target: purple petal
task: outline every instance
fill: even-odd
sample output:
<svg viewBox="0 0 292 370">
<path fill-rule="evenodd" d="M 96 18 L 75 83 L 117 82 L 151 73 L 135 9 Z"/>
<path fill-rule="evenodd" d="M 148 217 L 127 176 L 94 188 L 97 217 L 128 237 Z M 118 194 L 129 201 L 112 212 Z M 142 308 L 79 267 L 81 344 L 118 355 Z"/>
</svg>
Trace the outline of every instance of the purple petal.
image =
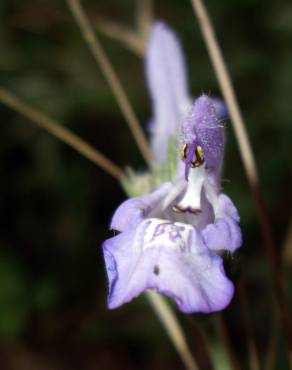
<svg viewBox="0 0 292 370">
<path fill-rule="evenodd" d="M 240 228 L 238 224 L 232 219 L 227 217 L 220 219 L 216 220 L 214 224 L 209 224 L 203 231 L 203 237 L 206 244 L 210 250 L 218 251 L 221 250 L 227 250 L 233 252 L 242 245 L 242 238 Z"/>
<path fill-rule="evenodd" d="M 143 221 L 137 229 L 130 230 L 106 241 L 103 246 L 110 285 L 110 292 L 108 300 L 109 308 L 115 308 L 129 301 L 146 289 L 155 289 L 161 293 L 169 296 L 175 300 L 180 310 L 184 312 L 211 312 L 223 309 L 229 304 L 233 294 L 233 285 L 225 274 L 221 257 L 209 252 L 197 231 L 192 226 L 179 223 L 173 223 L 163 220 L 153 219 Z"/>
<path fill-rule="evenodd" d="M 242 236 L 239 224 L 239 216 L 237 210 L 230 199 L 224 194 L 220 194 L 217 208 L 215 212 L 215 222 L 206 226 L 202 232 L 203 238 L 208 248 L 215 251 L 223 250 L 227 250 L 233 252 L 242 245 Z"/>
<path fill-rule="evenodd" d="M 146 74 L 150 91 L 154 106 L 154 115 L 151 127 L 153 140 L 152 144 L 154 155 L 156 162 L 161 163 L 167 159 L 167 150 L 169 138 L 176 134 L 180 123 L 187 111 L 190 105 L 190 100 L 188 96 L 188 90 L 186 78 L 186 69 L 183 55 L 180 44 L 174 33 L 162 22 L 158 22 L 154 26 L 152 31 L 150 37 L 146 52 Z"/>
<path fill-rule="evenodd" d="M 155 190 L 147 195 L 131 198 L 122 203 L 118 208 L 113 216 L 110 227 L 110 229 L 116 230 L 121 232 L 134 227 L 140 224 L 147 216 L 159 201 L 170 191 L 171 187 L 171 183 L 163 183 L 160 187 Z"/>
<path fill-rule="evenodd" d="M 108 307 L 111 308 L 115 308 L 124 303 L 128 302 L 133 298 L 141 293 L 145 286 L 146 282 L 146 273 L 145 268 L 140 271 L 139 262 L 141 262 L 141 255 L 135 249 L 135 245 L 133 242 L 136 234 L 132 231 L 123 232 L 117 236 L 105 241 L 103 245 L 103 249 L 106 268 L 108 276 L 109 284 Z M 139 279 L 135 277 L 139 267 L 140 274 Z"/>
</svg>

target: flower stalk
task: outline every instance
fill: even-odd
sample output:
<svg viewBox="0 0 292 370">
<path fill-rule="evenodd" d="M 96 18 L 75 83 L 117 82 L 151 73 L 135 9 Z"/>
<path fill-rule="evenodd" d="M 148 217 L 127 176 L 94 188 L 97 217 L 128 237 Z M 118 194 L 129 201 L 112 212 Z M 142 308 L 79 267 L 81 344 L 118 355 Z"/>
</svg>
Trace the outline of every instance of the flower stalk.
<svg viewBox="0 0 292 370">
<path fill-rule="evenodd" d="M 132 133 L 144 159 L 150 168 L 152 165 L 152 156 L 146 139 L 137 117 L 131 105 L 119 78 L 118 77 L 99 40 L 93 29 L 93 28 L 81 5 L 80 0 L 67 0 L 68 5 L 82 33 L 84 38 L 88 45 L 95 59 L 99 65 L 114 94 L 120 108 Z"/>
<path fill-rule="evenodd" d="M 0 86 L 0 102 L 27 118 L 36 125 L 44 129 L 51 134 L 77 151 L 83 156 L 91 161 L 117 180 L 121 181 L 125 176 L 121 168 L 114 163 L 104 155 L 85 141 L 65 127 L 43 114 L 43 113 L 27 104 L 7 90 Z"/>
<path fill-rule="evenodd" d="M 188 345 L 183 331 L 178 321 L 173 312 L 168 305 L 163 297 L 155 292 L 151 291 L 147 291 L 146 295 L 159 319 L 165 328 L 166 331 L 173 343 L 181 358 L 185 365 L 186 369 L 191 370 L 199 370 L 198 366 L 195 361 L 194 357 L 192 355 Z"/>
<path fill-rule="evenodd" d="M 252 324 L 246 289 L 246 283 L 244 277 L 242 277 L 239 284 L 239 294 L 242 310 L 247 341 L 248 352 L 249 356 L 249 366 L 250 370 L 260 370 L 260 365 L 258 352 Z"/>
</svg>

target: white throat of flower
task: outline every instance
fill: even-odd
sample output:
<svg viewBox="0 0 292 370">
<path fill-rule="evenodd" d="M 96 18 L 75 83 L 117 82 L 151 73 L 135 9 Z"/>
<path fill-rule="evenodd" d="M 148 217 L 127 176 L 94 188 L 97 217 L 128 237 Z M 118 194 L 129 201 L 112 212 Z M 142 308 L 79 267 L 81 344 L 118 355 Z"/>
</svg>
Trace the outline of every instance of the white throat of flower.
<svg viewBox="0 0 292 370">
<path fill-rule="evenodd" d="M 209 174 L 204 163 L 202 166 L 190 169 L 188 181 L 183 177 L 181 177 L 174 182 L 170 188 L 168 193 L 158 202 L 148 215 L 147 218 L 155 218 L 165 220 L 169 222 L 178 222 L 191 225 L 200 228 L 202 228 L 214 220 L 215 208 L 218 196 L 216 191 L 209 180 Z"/>
<path fill-rule="evenodd" d="M 196 214 L 201 212 L 201 207 L 202 189 L 207 177 L 206 169 L 204 163 L 202 166 L 190 169 L 190 170 L 186 187 L 186 191 L 183 197 L 179 202 L 179 203 L 172 207 L 175 212 L 190 212 Z"/>
</svg>

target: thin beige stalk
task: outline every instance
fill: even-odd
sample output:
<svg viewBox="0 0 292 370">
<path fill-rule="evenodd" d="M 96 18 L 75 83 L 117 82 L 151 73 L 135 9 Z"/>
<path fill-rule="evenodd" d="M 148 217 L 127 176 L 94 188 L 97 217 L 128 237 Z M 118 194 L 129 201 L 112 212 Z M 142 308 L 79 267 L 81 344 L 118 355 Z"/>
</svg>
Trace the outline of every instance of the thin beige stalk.
<svg viewBox="0 0 292 370">
<path fill-rule="evenodd" d="M 143 57 L 145 48 L 145 41 L 139 33 L 135 30 L 120 24 L 114 21 L 112 21 L 103 17 L 98 17 L 96 22 L 94 22 L 98 31 L 111 38 L 121 43 L 128 49 L 139 57 Z"/>
<path fill-rule="evenodd" d="M 151 167 L 151 158 L 152 158 L 148 143 L 142 130 L 138 120 L 130 104 L 129 100 L 115 71 L 100 43 L 83 9 L 79 0 L 67 0 L 68 5 L 82 33 L 84 38 L 88 45 L 95 59 L 99 65 L 111 88 L 134 137 L 139 148 L 147 164 Z"/>
<path fill-rule="evenodd" d="M 153 308 L 164 327 L 174 345 L 182 360 L 185 366 L 189 370 L 199 370 L 198 366 L 195 361 L 188 346 L 185 336 L 181 327 L 177 319 L 167 303 L 163 297 L 157 293 L 153 291 L 147 291 L 146 294 Z"/>
<path fill-rule="evenodd" d="M 206 370 L 214 370 L 214 368 L 219 368 L 219 367 L 213 365 L 216 364 L 216 360 L 212 358 L 213 354 L 213 347 L 211 341 L 211 337 L 207 333 L 203 325 L 200 325 L 200 317 L 195 317 L 192 315 L 184 315 L 183 318 L 187 324 L 192 326 L 191 330 L 192 332 L 192 338 L 195 338 L 195 344 L 196 348 L 194 348 L 194 355 L 200 356 L 200 358 Z M 214 350 L 217 351 L 217 349 Z"/>
<path fill-rule="evenodd" d="M 274 307 L 275 314 L 274 314 L 270 324 L 271 326 L 269 336 L 270 336 L 268 346 L 268 348 L 265 355 L 265 364 L 264 369 L 267 370 L 273 370 L 275 369 L 275 365 L 277 354 L 277 349 L 279 342 L 279 317 L 277 307 Z"/>
<path fill-rule="evenodd" d="M 284 241 L 282 257 L 283 262 L 287 267 L 292 266 L 292 216 L 291 218 L 288 227 L 287 233 L 286 237 Z"/>
<path fill-rule="evenodd" d="M 123 172 L 119 167 L 89 144 L 83 140 L 66 128 L 34 108 L 28 105 L 5 89 L 0 86 L 0 102 L 27 118 L 38 126 L 44 129 L 77 151 L 82 155 L 101 168 L 116 179 L 121 180 L 124 176 Z"/>
<path fill-rule="evenodd" d="M 234 89 L 232 85 L 230 77 L 214 32 L 211 22 L 202 0 L 191 0 L 208 50 L 214 69 L 226 103 L 228 107 L 229 114 L 233 125 L 245 168 L 247 173 L 248 179 L 254 184 L 258 184 L 258 178 L 256 166 L 253 153 L 238 104 L 235 95 Z"/>
<path fill-rule="evenodd" d="M 148 36 L 151 26 L 153 22 L 153 0 L 136 0 L 137 12 L 136 10 L 137 18 L 137 24 L 138 32 L 144 40 L 146 40 Z"/>
<path fill-rule="evenodd" d="M 219 313 L 217 317 L 217 323 L 220 336 L 223 340 L 224 346 L 227 353 L 230 364 L 230 368 L 233 370 L 241 370 L 241 367 L 235 351 L 229 334 L 229 330 L 227 326 L 224 318 L 223 313 Z"/>
<path fill-rule="evenodd" d="M 151 26 L 153 22 L 153 0 L 136 0 L 136 27 L 132 28 L 118 23 L 114 21 L 101 16 L 98 16 L 94 23 L 96 26 L 97 30 L 116 41 L 120 42 L 125 47 L 139 57 L 143 57 L 145 52 L 146 45 L 148 38 Z"/>
<path fill-rule="evenodd" d="M 243 314 L 244 324 L 245 329 L 246 333 L 248 350 L 249 358 L 249 366 L 250 370 L 260 370 L 260 366 L 259 357 L 256 344 L 250 312 L 249 308 L 245 282 L 244 277 L 242 277 L 239 285 L 240 301 Z"/>
<path fill-rule="evenodd" d="M 217 77 L 221 90 L 228 108 L 229 113 L 239 147 L 245 170 L 253 196 L 258 218 L 265 243 L 264 244 L 265 249 L 270 265 L 275 293 L 280 310 L 283 330 L 286 336 L 289 349 L 290 368 L 292 369 L 292 331 L 289 310 L 286 300 L 279 270 L 278 260 L 276 254 L 276 248 L 271 229 L 271 225 L 263 198 L 260 189 L 259 179 L 252 149 L 235 94 L 233 86 L 221 51 L 210 19 L 202 0 L 191 0 L 196 15 Z"/>
</svg>

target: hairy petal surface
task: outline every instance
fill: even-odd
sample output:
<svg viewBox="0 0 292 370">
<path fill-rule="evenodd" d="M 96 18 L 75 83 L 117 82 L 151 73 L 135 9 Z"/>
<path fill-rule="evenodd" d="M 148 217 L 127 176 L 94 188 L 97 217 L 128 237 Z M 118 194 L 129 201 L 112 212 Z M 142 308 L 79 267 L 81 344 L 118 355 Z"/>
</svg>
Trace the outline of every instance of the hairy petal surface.
<svg viewBox="0 0 292 370">
<path fill-rule="evenodd" d="M 144 221 L 137 229 L 132 229 L 106 241 L 103 246 L 106 265 L 109 280 L 110 290 L 108 301 L 109 308 L 115 308 L 131 300 L 146 289 L 154 289 L 174 299 L 181 311 L 189 313 L 194 312 L 211 312 L 223 309 L 231 300 L 233 293 L 233 286 L 225 274 L 221 257 L 209 251 L 204 244 L 198 232 L 192 226 L 181 223 L 172 223 L 165 220 L 152 218 Z"/>
<path fill-rule="evenodd" d="M 190 111 L 181 126 L 181 130 L 180 134 L 181 138 L 181 145 L 185 144 L 192 145 L 199 145 L 202 147 L 204 159 L 209 172 L 213 172 L 217 174 L 220 170 L 223 157 L 224 145 L 224 137 L 223 126 L 219 118 L 214 104 L 212 99 L 206 95 L 203 94 L 194 101 Z"/>
<path fill-rule="evenodd" d="M 170 137 L 176 135 L 181 121 L 187 112 L 191 104 L 188 94 L 188 90 L 186 78 L 186 70 L 184 58 L 180 44 L 175 34 L 162 22 L 157 22 L 153 27 L 146 52 L 146 73 L 148 84 L 154 107 L 154 116 L 151 124 L 152 136 L 152 147 L 155 161 L 160 164 L 167 159 L 168 142 Z"/>
</svg>

